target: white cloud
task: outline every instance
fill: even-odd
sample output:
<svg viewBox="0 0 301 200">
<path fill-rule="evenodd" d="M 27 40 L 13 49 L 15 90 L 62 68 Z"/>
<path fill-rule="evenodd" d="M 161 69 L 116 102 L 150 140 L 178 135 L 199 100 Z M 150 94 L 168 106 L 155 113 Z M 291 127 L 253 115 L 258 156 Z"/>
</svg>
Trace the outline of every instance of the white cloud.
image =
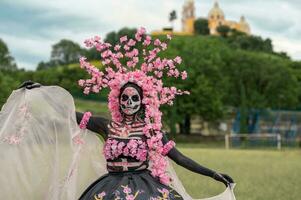
<svg viewBox="0 0 301 200">
<path fill-rule="evenodd" d="M 1 36 L 5 42 L 9 45 L 9 49 L 11 53 L 14 57 L 18 66 L 18 67 L 22 68 L 31 69 L 35 69 L 36 66 L 38 62 L 49 59 L 50 55 L 50 49 L 51 45 L 54 41 L 49 40 L 35 39 L 24 38 L 16 37 L 12 35 L 4 35 L 2 34 Z"/>
<path fill-rule="evenodd" d="M 272 40 L 273 40 L 273 44 L 275 48 L 276 51 L 283 51 L 288 53 L 289 55 L 290 56 L 296 59 L 300 59 L 301 61 L 301 41 L 299 40 L 294 40 L 288 39 L 285 37 L 273 37 Z"/>
<path fill-rule="evenodd" d="M 2 35 L 5 41 L 15 47 L 17 47 L 18 53 L 20 53 L 22 52 L 29 55 L 34 55 L 39 57 L 43 57 L 48 54 L 46 52 L 50 50 L 45 46 L 49 46 L 51 45 L 53 41 L 48 40 L 36 39 L 22 38 L 16 37 L 12 35 Z"/>
<path fill-rule="evenodd" d="M 34 71 L 36 68 L 36 63 L 34 62 L 18 61 L 17 59 L 18 68 L 20 69 L 22 68 L 28 70 Z"/>
<path fill-rule="evenodd" d="M 63 38 L 70 39 L 82 44 L 84 39 L 95 35 L 99 35 L 103 37 L 110 31 L 119 29 L 123 27 L 135 27 L 144 26 L 150 31 L 160 29 L 165 26 L 169 25 L 168 18 L 168 14 L 171 10 L 176 9 L 178 15 L 178 19 L 174 26 L 179 30 L 181 27 L 181 10 L 184 0 L 154 0 L 150 1 L 132 0 L 76 0 L 53 0 L 49 1 L 35 0 L 1 0 L 11 9 L 17 8 L 17 12 L 14 13 L 14 17 L 21 15 L 20 18 L 5 18 L 9 23 L 4 24 L 11 33 L 5 32 L 0 32 L 0 36 L 8 45 L 13 55 L 16 59 L 20 67 L 29 67 L 31 62 L 31 69 L 35 68 L 38 62 L 44 60 L 48 60 L 50 55 L 51 45 Z M 275 49 L 279 51 L 287 51 L 294 59 L 300 59 L 301 55 L 300 48 L 301 36 L 301 27 L 298 21 L 301 17 L 300 7 L 298 8 L 296 0 L 285 1 L 277 0 L 264 1 L 258 0 L 249 1 L 247 0 L 220 0 L 220 6 L 224 10 L 227 19 L 234 20 L 239 20 L 240 15 L 245 15 L 249 23 L 254 34 L 272 38 L 274 41 Z M 196 1 L 196 16 L 206 17 L 210 9 L 213 5 L 213 1 L 209 0 L 204 1 Z M 30 19 L 22 20 L 22 14 L 27 16 Z"/>
</svg>

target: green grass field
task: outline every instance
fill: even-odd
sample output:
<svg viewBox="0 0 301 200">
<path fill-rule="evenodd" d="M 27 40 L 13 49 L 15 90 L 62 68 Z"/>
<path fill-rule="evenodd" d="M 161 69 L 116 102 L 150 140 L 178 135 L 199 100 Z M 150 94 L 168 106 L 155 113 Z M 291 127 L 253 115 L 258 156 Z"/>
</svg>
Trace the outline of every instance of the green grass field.
<svg viewBox="0 0 301 200">
<path fill-rule="evenodd" d="M 229 174 L 237 183 L 235 193 L 238 200 L 296 200 L 301 199 L 301 150 L 297 150 L 287 149 L 280 151 L 274 149 L 264 150 L 265 149 L 257 150 L 226 150 L 222 149 L 224 144 L 209 145 L 204 143 L 198 144 L 177 144 L 178 148 L 186 155 L 201 164 L 217 171 Z M 224 185 L 210 178 L 193 173 L 179 166 L 174 166 L 187 190 L 194 198 L 202 198 L 214 196 L 220 193 L 225 189 Z M 93 111 L 93 115 L 107 115 L 108 111 L 107 106 L 105 103 L 75 99 L 77 110 L 82 111 Z"/>
<path fill-rule="evenodd" d="M 180 148 L 183 153 L 206 167 L 231 175 L 237 184 L 235 189 L 235 193 L 238 200 L 294 200 L 301 199 L 301 151 L 295 150 L 282 151 L 258 150 L 234 150 L 212 149 L 188 148 L 184 147 Z M 224 190 L 224 185 L 210 178 L 195 174 L 179 166 L 174 166 L 179 176 L 186 188 L 189 194 L 196 198 L 201 198 L 213 196 L 219 194 Z"/>
<path fill-rule="evenodd" d="M 109 113 L 107 104 L 106 103 L 94 101 L 84 100 L 76 98 L 75 100 L 74 98 L 76 109 L 77 111 L 82 112 L 91 111 L 93 115 L 97 115 L 102 116 L 109 117 Z"/>
</svg>

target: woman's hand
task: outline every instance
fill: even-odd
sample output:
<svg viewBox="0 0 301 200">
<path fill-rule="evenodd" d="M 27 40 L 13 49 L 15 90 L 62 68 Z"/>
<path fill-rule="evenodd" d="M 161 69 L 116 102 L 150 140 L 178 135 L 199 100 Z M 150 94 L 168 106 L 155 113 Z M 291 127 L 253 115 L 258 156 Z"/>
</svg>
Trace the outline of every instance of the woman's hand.
<svg viewBox="0 0 301 200">
<path fill-rule="evenodd" d="M 234 183 L 234 181 L 230 176 L 226 174 L 222 174 L 215 172 L 213 176 L 214 179 L 221 182 L 225 184 L 226 188 L 228 185 L 229 187 L 231 183 Z"/>
<path fill-rule="evenodd" d="M 34 82 L 30 80 L 28 80 L 24 82 L 17 88 L 21 88 L 25 87 L 27 89 L 31 89 L 41 87 L 41 84 L 39 83 Z"/>
</svg>

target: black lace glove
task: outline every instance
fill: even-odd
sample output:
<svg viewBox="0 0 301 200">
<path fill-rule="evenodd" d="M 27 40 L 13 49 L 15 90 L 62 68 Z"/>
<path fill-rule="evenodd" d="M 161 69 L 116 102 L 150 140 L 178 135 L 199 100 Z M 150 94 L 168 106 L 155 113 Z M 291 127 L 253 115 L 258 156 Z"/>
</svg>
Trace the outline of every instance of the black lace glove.
<svg viewBox="0 0 301 200">
<path fill-rule="evenodd" d="M 233 179 L 229 176 L 225 174 L 221 174 L 214 171 L 201 165 L 184 155 L 174 147 L 169 151 L 170 152 L 166 155 L 174 161 L 179 165 L 193 172 L 207 176 L 212 178 L 225 184 L 226 188 L 231 183 L 234 183 Z M 167 134 L 164 134 L 162 140 L 163 144 L 166 144 L 169 140 L 166 135 Z"/>
<path fill-rule="evenodd" d="M 103 136 L 105 139 L 109 132 L 108 127 L 108 125 L 110 121 L 108 119 L 98 116 L 91 116 L 91 117 L 88 122 L 87 126 L 87 130 L 88 129 L 96 133 L 101 134 L 102 138 Z M 77 122 L 79 125 L 82 119 L 84 114 L 80 112 L 76 112 L 76 116 Z"/>
<path fill-rule="evenodd" d="M 28 80 L 24 82 L 17 88 L 21 88 L 25 87 L 27 89 L 31 89 L 41 87 L 41 84 L 39 83 L 34 82 L 30 80 Z"/>
<path fill-rule="evenodd" d="M 226 187 L 230 185 L 232 183 L 234 183 L 233 179 L 228 175 L 227 174 L 223 174 L 215 172 L 213 176 L 214 179 L 223 183 L 224 183 Z"/>
</svg>

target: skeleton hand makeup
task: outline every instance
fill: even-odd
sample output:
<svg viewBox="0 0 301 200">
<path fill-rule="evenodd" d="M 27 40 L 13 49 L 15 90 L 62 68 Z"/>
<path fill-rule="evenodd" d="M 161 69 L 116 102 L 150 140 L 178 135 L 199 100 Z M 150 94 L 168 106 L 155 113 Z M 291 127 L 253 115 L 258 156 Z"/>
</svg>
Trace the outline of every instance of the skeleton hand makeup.
<svg viewBox="0 0 301 200">
<path fill-rule="evenodd" d="M 120 97 L 120 104 L 122 112 L 126 114 L 127 115 L 132 115 L 138 112 L 141 107 L 141 97 L 138 91 L 133 87 L 130 86 L 125 88 Z"/>
</svg>

